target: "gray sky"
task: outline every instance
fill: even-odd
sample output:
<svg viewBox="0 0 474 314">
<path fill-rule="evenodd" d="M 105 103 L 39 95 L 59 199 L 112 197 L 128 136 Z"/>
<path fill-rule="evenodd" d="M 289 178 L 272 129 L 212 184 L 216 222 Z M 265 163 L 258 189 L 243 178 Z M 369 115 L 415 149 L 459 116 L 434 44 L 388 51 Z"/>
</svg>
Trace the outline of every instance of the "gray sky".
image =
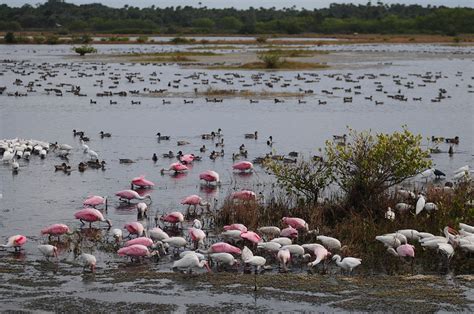
<svg viewBox="0 0 474 314">
<path fill-rule="evenodd" d="M 153 5 L 160 7 L 175 6 L 179 5 L 183 6 L 187 5 L 198 6 L 199 1 L 204 6 L 215 8 L 231 7 L 240 8 L 248 8 L 249 6 L 258 7 L 270 7 L 274 6 L 278 8 L 295 6 L 298 8 L 305 8 L 309 9 L 326 7 L 331 3 L 344 3 L 365 4 L 369 0 L 200 0 L 202 1 L 194 0 L 101 0 L 66 0 L 66 2 L 79 4 L 92 3 L 101 3 L 108 6 L 118 7 L 122 7 L 126 4 L 142 7 L 147 7 Z M 397 0 L 384 0 L 383 3 L 392 4 L 392 3 L 419 4 L 425 6 L 429 4 L 438 6 L 441 5 L 452 7 L 474 7 L 474 0 Z M 46 2 L 43 0 L 0 0 L 0 4 L 7 4 L 11 6 L 21 6 L 26 3 L 34 5 L 34 4 Z M 372 3 L 376 4 L 377 0 L 373 0 Z"/>
</svg>

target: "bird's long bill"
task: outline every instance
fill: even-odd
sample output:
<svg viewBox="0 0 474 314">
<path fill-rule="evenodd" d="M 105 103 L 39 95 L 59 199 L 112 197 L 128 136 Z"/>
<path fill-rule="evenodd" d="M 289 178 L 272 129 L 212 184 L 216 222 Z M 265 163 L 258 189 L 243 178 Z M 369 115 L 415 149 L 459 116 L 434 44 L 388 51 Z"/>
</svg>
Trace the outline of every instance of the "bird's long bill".
<svg viewBox="0 0 474 314">
<path fill-rule="evenodd" d="M 204 265 L 206 268 L 208 273 L 212 273 L 212 271 L 208 264 L 209 263 L 205 263 Z"/>
</svg>

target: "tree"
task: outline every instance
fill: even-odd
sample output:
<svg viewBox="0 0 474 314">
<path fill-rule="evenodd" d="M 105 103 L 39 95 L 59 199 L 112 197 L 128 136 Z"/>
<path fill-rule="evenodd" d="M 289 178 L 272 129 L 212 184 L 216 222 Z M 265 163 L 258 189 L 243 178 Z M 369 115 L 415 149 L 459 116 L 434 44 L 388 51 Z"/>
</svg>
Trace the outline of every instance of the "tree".
<svg viewBox="0 0 474 314">
<path fill-rule="evenodd" d="M 314 158 L 308 161 L 306 160 L 301 160 L 293 164 L 287 164 L 273 160 L 266 161 L 264 165 L 276 178 L 279 185 L 286 190 L 289 195 L 300 197 L 304 197 L 307 204 L 316 204 L 321 191 L 325 189 L 333 180 L 332 169 L 328 163 L 319 158 Z"/>
<path fill-rule="evenodd" d="M 240 29 L 241 28 L 243 24 L 238 18 L 231 16 L 227 16 L 223 18 L 219 21 L 219 23 L 220 27 L 224 30 L 232 30 L 236 31 Z"/>
<path fill-rule="evenodd" d="M 429 151 L 421 149 L 421 135 L 414 135 L 404 126 L 402 132 L 395 132 L 391 134 L 379 133 L 373 136 L 369 131 L 357 132 L 349 129 L 349 140 L 344 145 L 328 141 L 326 143 L 326 151 L 330 165 L 332 165 L 337 183 L 346 194 L 347 205 L 357 211 L 374 210 L 378 208 L 381 197 L 387 189 L 402 182 L 407 179 L 430 167 L 432 163 L 429 159 Z"/>
<path fill-rule="evenodd" d="M 284 61 L 279 54 L 275 53 L 264 53 L 258 55 L 258 59 L 259 59 L 265 64 L 265 68 L 270 69 L 274 69 L 279 68 Z"/>
<path fill-rule="evenodd" d="M 89 53 L 96 53 L 97 51 L 94 47 L 86 45 L 82 45 L 84 46 L 77 47 L 73 47 L 72 49 L 81 56 L 83 56 Z"/>
<path fill-rule="evenodd" d="M 210 29 L 212 29 L 213 28 L 215 24 L 214 21 L 209 18 L 201 18 L 193 20 L 192 25 L 197 28 Z"/>
<path fill-rule="evenodd" d="M 10 44 L 16 43 L 16 41 L 17 41 L 15 36 L 13 32 L 7 32 L 4 37 L 5 43 Z"/>
</svg>

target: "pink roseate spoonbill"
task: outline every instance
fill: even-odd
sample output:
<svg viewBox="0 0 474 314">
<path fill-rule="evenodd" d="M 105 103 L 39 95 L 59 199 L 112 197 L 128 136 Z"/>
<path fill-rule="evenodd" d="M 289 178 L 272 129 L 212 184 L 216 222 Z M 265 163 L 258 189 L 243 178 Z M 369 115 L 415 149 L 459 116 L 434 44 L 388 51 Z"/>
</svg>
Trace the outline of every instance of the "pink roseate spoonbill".
<svg viewBox="0 0 474 314">
<path fill-rule="evenodd" d="M 110 221 L 110 220 L 104 218 L 104 217 L 101 212 L 93 208 L 86 208 L 76 212 L 74 215 L 75 218 L 80 220 L 82 224 L 86 224 L 83 222 L 89 222 L 89 228 L 93 222 L 106 222 L 108 225 L 109 229 L 110 229 L 112 225 Z"/>
<path fill-rule="evenodd" d="M 161 173 L 163 176 L 165 172 L 171 172 L 174 174 L 184 173 L 184 172 L 188 171 L 188 167 L 179 162 L 175 162 L 170 165 L 168 169 L 163 169 L 162 168 Z"/>
<path fill-rule="evenodd" d="M 390 247 L 386 250 L 390 253 L 395 256 L 400 257 L 409 257 L 414 258 L 415 256 L 415 248 L 413 245 L 409 244 L 404 244 L 397 247 L 396 250 L 392 247 Z"/>
<path fill-rule="evenodd" d="M 308 225 L 305 220 L 301 219 L 302 218 L 290 217 L 283 217 L 282 220 L 283 223 L 294 228 L 298 230 L 304 230 L 308 231 L 309 230 Z"/>
<path fill-rule="evenodd" d="M 25 244 L 27 240 L 26 236 L 22 235 L 15 235 L 10 237 L 9 236 L 7 243 L 5 244 L 0 245 L 0 247 L 8 248 L 13 247 L 15 251 L 19 251 L 21 247 Z"/>
<path fill-rule="evenodd" d="M 100 205 L 105 205 L 105 210 L 107 211 L 108 204 L 107 201 L 107 197 L 104 197 L 95 195 L 87 198 L 83 203 L 84 206 L 88 206 L 94 208 L 95 208 Z"/>
<path fill-rule="evenodd" d="M 190 254 L 186 254 L 183 258 L 174 262 L 172 268 L 175 269 L 179 269 L 184 270 L 190 272 L 195 268 L 201 268 L 205 267 L 209 273 L 211 270 L 209 266 L 207 261 L 203 260 L 204 261 L 200 261 L 198 255 L 194 253 L 188 253 Z"/>
<path fill-rule="evenodd" d="M 234 246 L 224 242 L 217 242 L 212 245 L 208 251 L 208 253 L 222 253 L 237 254 L 241 254 L 241 249 L 238 248 Z"/>
<path fill-rule="evenodd" d="M 194 244 L 196 250 L 201 244 L 203 247 L 204 243 L 204 240 L 206 236 L 206 235 L 203 230 L 195 228 L 189 228 L 189 235 L 191 239 Z"/>
<path fill-rule="evenodd" d="M 249 241 L 253 243 L 253 244 L 257 244 L 260 242 L 262 242 L 262 238 L 256 233 L 252 231 L 248 231 L 246 232 L 242 232 L 240 235 L 241 238 Z"/>
<path fill-rule="evenodd" d="M 48 261 L 50 257 L 54 257 L 58 258 L 58 251 L 57 247 L 52 245 L 47 244 L 45 245 L 38 245 L 37 247 L 40 252 L 45 256 Z"/>
<path fill-rule="evenodd" d="M 195 212 L 198 205 L 202 207 L 206 207 L 209 211 L 210 205 L 210 204 L 202 199 L 200 196 L 196 195 L 190 195 L 182 200 L 181 203 L 183 205 L 188 205 L 188 212 L 192 205 L 194 208 L 194 212 Z"/>
<path fill-rule="evenodd" d="M 140 222 L 132 222 L 125 224 L 124 228 L 129 232 L 128 238 L 129 237 L 133 234 L 138 235 L 136 236 L 141 237 L 145 232 L 145 230 L 143 226 Z"/>
<path fill-rule="evenodd" d="M 142 202 L 141 202 L 137 204 L 137 215 L 138 219 L 147 218 L 148 207 L 146 203 Z"/>
<path fill-rule="evenodd" d="M 80 261 L 85 270 L 86 268 L 90 268 L 91 272 L 94 272 L 95 270 L 97 261 L 95 256 L 91 254 L 86 253 L 82 253 L 80 256 Z"/>
<path fill-rule="evenodd" d="M 313 252 L 316 258 L 313 262 L 308 263 L 308 267 L 313 267 L 317 265 L 322 261 L 326 260 L 331 254 L 325 247 L 321 246 L 316 246 Z"/>
<path fill-rule="evenodd" d="M 131 182 L 131 189 L 135 188 L 133 187 L 144 188 L 150 188 L 154 186 L 155 184 L 151 181 L 147 180 L 144 175 L 141 175 L 141 176 L 133 178 Z"/>
<path fill-rule="evenodd" d="M 253 170 L 253 165 L 251 162 L 247 161 L 241 161 L 236 163 L 231 167 L 235 170 L 237 170 L 240 172 L 252 172 Z"/>
<path fill-rule="evenodd" d="M 235 223 L 233 224 L 224 226 L 223 229 L 227 231 L 228 230 L 238 230 L 242 232 L 247 232 L 247 228 L 246 226 L 242 224 Z"/>
<path fill-rule="evenodd" d="M 341 242 L 337 239 L 332 237 L 326 236 L 320 235 L 322 236 L 317 236 L 316 239 L 322 243 L 325 247 L 331 251 L 336 250 L 340 250 L 341 248 Z"/>
<path fill-rule="evenodd" d="M 349 274 L 351 274 L 353 269 L 360 265 L 362 261 L 361 259 L 352 257 L 345 257 L 341 262 L 341 256 L 340 256 L 336 254 L 332 258 L 341 269 L 341 271 L 343 270 L 348 271 Z"/>
<path fill-rule="evenodd" d="M 220 178 L 218 173 L 214 171 L 210 170 L 207 170 L 199 175 L 199 179 L 205 181 L 207 185 L 211 185 L 209 184 L 214 183 L 217 185 L 220 185 Z"/>
<path fill-rule="evenodd" d="M 184 215 L 180 212 L 171 212 L 160 217 L 159 219 L 162 221 L 173 225 L 180 224 L 182 225 L 182 223 L 184 220 Z"/>
<path fill-rule="evenodd" d="M 48 234 L 48 237 L 51 238 L 51 236 L 57 236 L 59 241 L 60 236 L 64 234 L 70 233 L 70 230 L 68 226 L 64 224 L 53 224 L 41 230 L 41 234 Z"/>
<path fill-rule="evenodd" d="M 186 155 L 181 155 L 179 159 L 183 164 L 190 164 L 194 161 L 195 157 L 194 154 L 184 154 Z"/>
<path fill-rule="evenodd" d="M 286 248 L 284 249 L 282 249 L 278 250 L 277 257 L 278 262 L 279 260 L 280 265 L 284 272 L 287 272 L 288 270 L 288 266 L 291 260 L 291 256 L 290 251 Z"/>
<path fill-rule="evenodd" d="M 115 195 L 118 196 L 120 201 L 130 202 L 131 200 L 135 199 L 140 200 L 144 200 L 148 199 L 150 202 L 151 204 L 151 197 L 150 195 L 140 196 L 137 191 L 131 190 L 121 190 L 123 191 L 116 192 Z"/>
<path fill-rule="evenodd" d="M 135 244 L 130 246 L 124 247 L 118 250 L 118 252 L 117 252 L 119 256 L 126 256 L 130 257 L 132 261 L 135 259 L 140 260 L 140 258 L 149 257 L 153 255 L 148 249 L 146 246 L 139 244 Z"/>
<path fill-rule="evenodd" d="M 280 236 L 283 237 L 293 238 L 297 238 L 298 236 L 298 230 L 290 226 L 286 228 L 281 230 Z"/>
<path fill-rule="evenodd" d="M 147 247 L 152 247 L 154 244 L 153 240 L 147 237 L 137 237 L 139 238 L 132 239 L 126 242 L 125 242 L 124 246 L 130 246 L 132 245 L 139 244 L 143 245 Z"/>
<path fill-rule="evenodd" d="M 256 200 L 256 196 L 255 192 L 247 190 L 241 190 L 243 191 L 238 191 L 231 194 L 231 198 L 243 201 L 251 201 Z"/>
</svg>

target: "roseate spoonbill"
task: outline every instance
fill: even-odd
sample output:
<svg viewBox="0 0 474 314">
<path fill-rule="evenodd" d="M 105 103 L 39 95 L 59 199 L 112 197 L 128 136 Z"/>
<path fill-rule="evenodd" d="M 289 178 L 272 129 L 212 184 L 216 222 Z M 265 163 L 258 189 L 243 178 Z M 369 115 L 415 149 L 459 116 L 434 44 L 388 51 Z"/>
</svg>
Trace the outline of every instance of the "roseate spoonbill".
<svg viewBox="0 0 474 314">
<path fill-rule="evenodd" d="M 254 256 L 253 252 L 246 246 L 245 245 L 241 252 L 241 257 L 244 262 Z"/>
<path fill-rule="evenodd" d="M 74 215 L 75 218 L 80 220 L 83 225 L 84 221 L 89 222 L 89 228 L 93 222 L 105 222 L 107 223 L 109 228 L 111 228 L 112 224 L 111 224 L 110 220 L 104 218 L 104 217 L 101 212 L 93 208 L 86 208 L 76 212 Z"/>
<path fill-rule="evenodd" d="M 161 241 L 165 239 L 169 238 L 169 235 L 164 231 L 158 227 L 156 227 L 154 228 L 149 230 L 148 232 L 150 236 L 150 238 L 154 240 L 155 241 Z"/>
<path fill-rule="evenodd" d="M 406 239 L 407 240 L 402 234 L 393 233 L 391 234 L 387 234 L 374 237 L 376 238 L 374 239 L 384 244 L 387 248 L 389 247 L 393 247 L 395 248 L 399 246 L 403 243 L 407 243 Z"/>
<path fill-rule="evenodd" d="M 188 244 L 185 238 L 181 237 L 178 237 L 174 236 L 176 237 L 172 237 L 165 239 L 163 239 L 162 242 L 167 244 L 175 248 L 175 250 L 179 250 L 181 248 L 185 248 L 187 245 Z"/>
<path fill-rule="evenodd" d="M 58 258 L 58 256 L 57 247 L 52 245 L 46 244 L 44 245 L 38 245 L 37 247 L 40 252 L 45 256 L 48 261 L 50 257 L 54 257 Z"/>
<path fill-rule="evenodd" d="M 189 235 L 191 239 L 194 244 L 196 250 L 199 246 L 200 245 L 204 245 L 204 239 L 206 236 L 206 234 L 200 229 L 193 228 L 189 228 Z"/>
<path fill-rule="evenodd" d="M 194 154 L 183 154 L 185 155 L 181 155 L 179 159 L 183 164 L 191 164 L 193 162 L 195 158 Z"/>
<path fill-rule="evenodd" d="M 418 201 L 417 199 L 415 214 L 418 215 L 423 209 L 425 205 L 426 201 L 423 195 L 420 193 L 418 196 Z"/>
<path fill-rule="evenodd" d="M 341 244 L 339 240 L 335 238 L 321 235 L 322 236 L 318 236 L 315 238 L 319 241 L 327 248 L 331 251 L 336 250 L 340 250 L 341 248 Z"/>
<path fill-rule="evenodd" d="M 400 257 L 409 257 L 414 258 L 415 256 L 415 247 L 412 245 L 408 244 L 404 244 L 397 247 L 396 250 L 392 247 L 390 247 L 386 250 L 390 253 L 395 256 Z"/>
<path fill-rule="evenodd" d="M 163 176 L 164 172 L 173 172 L 174 174 L 183 173 L 187 171 L 188 171 L 188 167 L 184 165 L 179 162 L 175 162 L 170 165 L 168 169 L 163 169 L 162 168 L 161 173 Z"/>
<path fill-rule="evenodd" d="M 91 270 L 91 272 L 95 272 L 95 265 L 97 264 L 97 260 L 94 255 L 85 253 L 81 253 L 83 254 L 79 255 L 79 260 L 83 267 L 84 267 L 84 271 L 88 266 Z"/>
<path fill-rule="evenodd" d="M 129 256 L 132 260 L 132 262 L 135 258 L 139 260 L 140 258 L 153 256 L 154 254 L 150 252 L 146 246 L 139 244 L 135 244 L 130 246 L 124 247 L 118 250 L 118 252 L 117 252 L 119 256 Z"/>
<path fill-rule="evenodd" d="M 341 262 L 341 256 L 340 256 L 336 254 L 332 258 L 341 269 L 341 270 L 345 270 L 349 272 L 349 274 L 351 274 L 353 269 L 361 264 L 362 260 L 358 258 L 350 257 L 345 257 Z"/>
<path fill-rule="evenodd" d="M 201 268 L 205 267 L 209 273 L 210 272 L 211 272 L 207 261 L 203 260 L 204 261 L 199 261 L 199 257 L 195 254 L 191 254 L 191 253 L 186 255 L 182 258 L 181 259 L 174 262 L 172 268 L 175 269 L 181 269 L 188 270 L 188 272 L 190 272 L 195 268 Z"/>
<path fill-rule="evenodd" d="M 141 188 L 150 188 L 154 186 L 155 185 L 153 182 L 146 179 L 145 180 L 145 175 L 141 175 L 141 176 L 133 178 L 131 182 L 131 188 L 132 190 L 135 186 Z"/>
<path fill-rule="evenodd" d="M 294 228 L 298 230 L 304 230 L 308 231 L 309 230 L 308 225 L 303 219 L 294 217 L 283 217 L 282 220 L 283 223 Z"/>
<path fill-rule="evenodd" d="M 202 260 L 206 260 L 208 258 L 202 254 L 195 251 L 187 250 L 188 251 L 184 251 L 179 254 L 179 257 L 182 258 L 187 255 L 189 254 L 193 254 L 197 255 L 200 261 Z"/>
<path fill-rule="evenodd" d="M 223 242 L 218 242 L 211 245 L 211 246 L 208 251 L 208 253 L 224 253 L 237 254 L 241 254 L 241 250 L 238 248 L 227 243 Z"/>
<path fill-rule="evenodd" d="M 253 256 L 244 261 L 244 263 L 249 265 L 254 266 L 255 270 L 255 274 L 259 271 L 261 267 L 263 267 L 266 263 L 266 259 L 260 256 Z"/>
<path fill-rule="evenodd" d="M 316 258 L 313 262 L 308 263 L 308 267 L 313 267 L 317 265 L 322 261 L 323 261 L 328 258 L 331 254 L 325 247 L 321 246 L 316 246 L 313 252 Z"/>
<path fill-rule="evenodd" d="M 261 249 L 265 251 L 275 253 L 279 251 L 282 245 L 280 243 L 274 242 L 261 242 L 257 244 L 257 249 Z"/>
<path fill-rule="evenodd" d="M 7 243 L 5 244 L 0 245 L 0 247 L 8 248 L 13 247 L 15 251 L 17 251 L 25 244 L 27 240 L 26 236 L 22 235 L 16 235 L 9 237 Z"/>
<path fill-rule="evenodd" d="M 471 233 L 474 233 L 474 226 L 469 225 L 464 223 L 459 223 L 459 228 L 462 230 L 464 230 Z"/>
<path fill-rule="evenodd" d="M 249 201 L 256 200 L 256 196 L 255 192 L 247 190 L 244 190 L 240 191 L 234 192 L 231 194 L 231 198 L 243 201 Z"/>
<path fill-rule="evenodd" d="M 126 224 L 125 223 L 124 227 L 129 233 L 128 237 L 129 237 L 133 234 L 138 235 L 136 236 L 141 237 L 145 232 L 144 226 L 139 222 L 131 222 Z"/>
<path fill-rule="evenodd" d="M 247 161 L 241 161 L 234 164 L 233 164 L 232 168 L 241 172 L 252 172 L 253 168 L 253 164 L 251 162 Z"/>
<path fill-rule="evenodd" d="M 402 203 L 398 203 L 395 205 L 395 209 L 399 211 L 401 213 L 407 212 L 413 209 L 413 205 L 410 205 L 406 203 L 400 202 Z"/>
<path fill-rule="evenodd" d="M 41 234 L 48 234 L 48 237 L 51 238 L 51 236 L 57 236 L 59 241 L 59 237 L 62 235 L 70 232 L 70 230 L 68 226 L 64 224 L 53 224 L 41 230 Z"/>
<path fill-rule="evenodd" d="M 263 235 L 271 238 L 279 236 L 281 231 L 280 228 L 279 228 L 275 226 L 265 226 L 257 229 L 257 231 Z"/>
<path fill-rule="evenodd" d="M 240 235 L 241 238 L 249 241 L 253 243 L 253 244 L 257 244 L 262 241 L 262 238 L 256 233 L 252 231 L 248 231 L 246 232 L 242 232 Z"/>
<path fill-rule="evenodd" d="M 180 212 L 171 212 L 160 217 L 160 220 L 167 223 L 174 224 L 172 225 L 180 224 L 182 225 L 183 220 L 184 222 L 184 217 L 182 213 Z"/>
<path fill-rule="evenodd" d="M 401 229 L 403 230 L 399 230 L 395 233 L 398 233 L 403 234 L 406 238 L 410 240 L 414 240 L 418 241 L 420 238 L 419 232 L 417 230 L 411 229 Z"/>
<path fill-rule="evenodd" d="M 208 209 L 210 208 L 210 204 L 202 199 L 200 196 L 196 195 L 190 195 L 182 200 L 181 203 L 183 205 L 188 205 L 188 212 L 191 206 L 193 206 L 195 211 L 198 205 L 200 206 L 204 206 Z"/>
<path fill-rule="evenodd" d="M 148 207 L 146 203 L 142 202 L 141 202 L 137 204 L 137 213 L 138 219 L 147 218 Z"/>
<path fill-rule="evenodd" d="M 421 246 L 430 248 L 434 249 L 438 249 L 438 244 L 443 243 L 455 242 L 455 236 L 452 234 L 458 233 L 453 229 L 447 226 L 443 229 L 443 232 L 445 236 L 443 237 L 441 236 L 425 237 L 419 240 Z"/>
<path fill-rule="evenodd" d="M 290 238 L 284 237 L 277 237 L 279 238 L 275 238 L 270 241 L 271 242 L 275 242 L 280 244 L 281 246 L 290 245 L 292 244 L 292 240 Z"/>
<path fill-rule="evenodd" d="M 120 201 L 130 202 L 131 200 L 135 199 L 140 200 L 144 200 L 148 199 L 150 202 L 150 204 L 152 200 L 150 195 L 140 196 L 136 191 L 132 190 L 121 190 L 123 191 L 116 192 L 115 195 L 118 196 Z"/>
<path fill-rule="evenodd" d="M 247 231 L 247 227 L 245 225 L 237 223 L 235 223 L 233 224 L 224 226 L 223 229 L 227 231 L 228 230 L 238 230 L 242 232 L 246 232 Z"/>
<path fill-rule="evenodd" d="M 277 254 L 277 260 L 279 261 L 280 265 L 284 272 L 287 272 L 289 263 L 290 263 L 291 257 L 290 251 L 286 248 L 283 248 L 279 250 Z"/>
<path fill-rule="evenodd" d="M 283 237 L 294 238 L 298 237 L 298 230 L 290 226 L 286 228 L 281 230 L 280 235 L 281 236 Z"/>
<path fill-rule="evenodd" d="M 243 239 L 241 237 L 242 232 L 239 230 L 226 230 L 220 234 L 223 238 L 227 240 L 232 240 L 233 242 L 237 242 Z"/>
<path fill-rule="evenodd" d="M 97 206 L 101 205 L 105 205 L 105 210 L 107 211 L 108 208 L 107 197 L 103 197 L 95 195 L 87 198 L 83 203 L 84 206 L 88 206 L 94 208 Z"/>
<path fill-rule="evenodd" d="M 212 183 L 215 183 L 216 185 L 220 185 L 220 178 L 218 173 L 214 171 L 210 170 L 209 170 L 200 174 L 199 177 L 200 180 L 204 180 L 208 185 Z"/>
<path fill-rule="evenodd" d="M 124 245 L 125 247 L 137 244 L 139 244 L 143 245 L 147 247 L 152 247 L 154 244 L 153 240 L 147 237 L 137 237 L 139 238 L 132 239 L 126 242 L 125 243 Z"/>
<path fill-rule="evenodd" d="M 450 261 L 454 254 L 454 249 L 452 245 L 448 243 L 438 243 L 438 245 L 437 249 L 440 254 L 446 258 L 446 262 L 449 266 L 449 261 Z"/>
</svg>

